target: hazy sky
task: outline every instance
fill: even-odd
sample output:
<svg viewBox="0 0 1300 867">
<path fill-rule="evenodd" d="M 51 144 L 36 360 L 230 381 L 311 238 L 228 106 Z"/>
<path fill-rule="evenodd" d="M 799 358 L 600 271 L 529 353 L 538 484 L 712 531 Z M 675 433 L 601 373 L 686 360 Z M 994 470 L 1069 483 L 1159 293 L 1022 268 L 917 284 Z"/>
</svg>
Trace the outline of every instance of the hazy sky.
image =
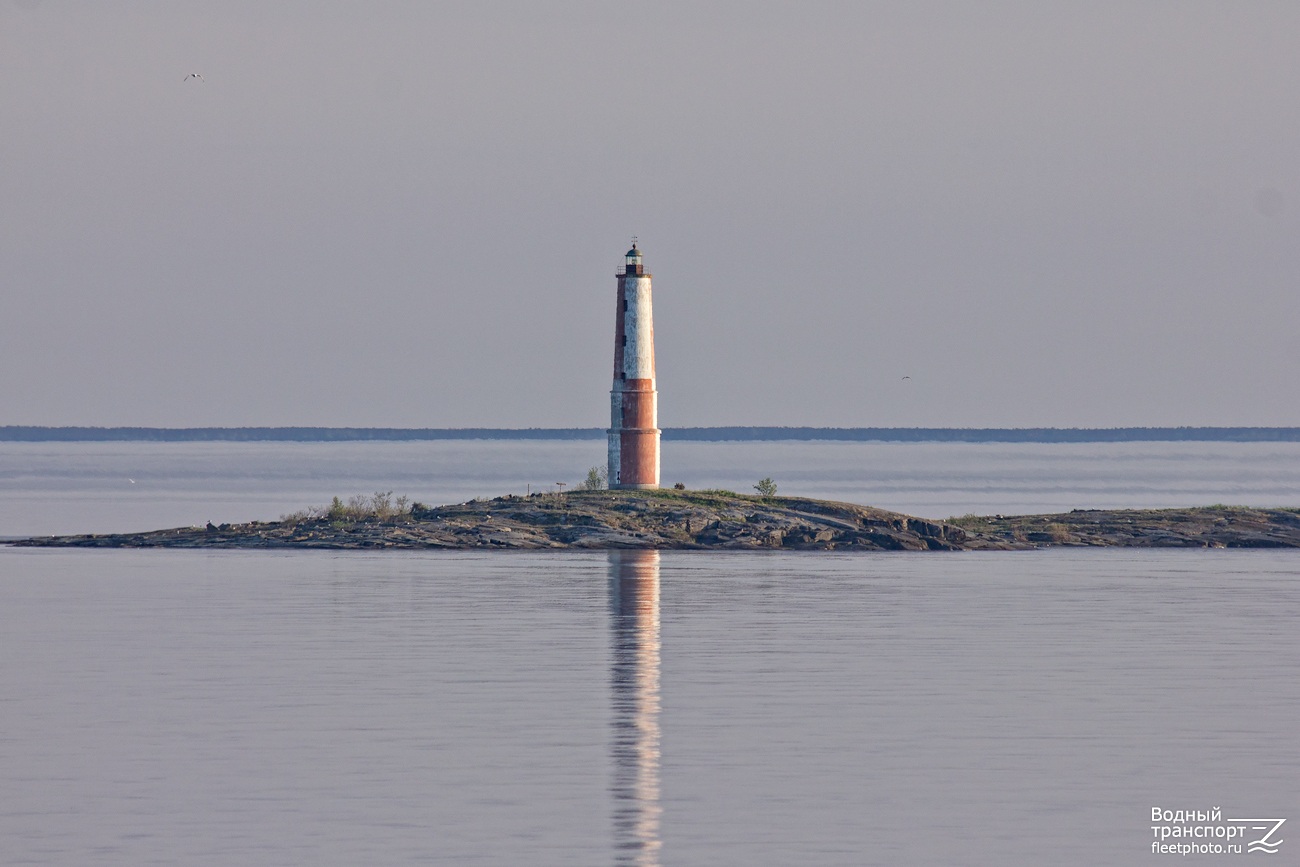
<svg viewBox="0 0 1300 867">
<path fill-rule="evenodd" d="M 634 233 L 654 274 L 661 425 L 968 426 L 1300 425 L 1300 2 L 1273 2 L 636 2 L 83 2 L 0 0 L 0 424 L 475 426 L 602 426 L 608 423 L 616 269 Z"/>
</svg>

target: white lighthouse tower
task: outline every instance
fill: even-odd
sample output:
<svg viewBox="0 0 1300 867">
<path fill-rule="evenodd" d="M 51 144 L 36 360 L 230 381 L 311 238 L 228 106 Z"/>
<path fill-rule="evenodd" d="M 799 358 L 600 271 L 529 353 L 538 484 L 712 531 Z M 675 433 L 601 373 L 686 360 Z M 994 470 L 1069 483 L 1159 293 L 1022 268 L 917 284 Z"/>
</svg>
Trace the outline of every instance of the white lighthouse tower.
<svg viewBox="0 0 1300 867">
<path fill-rule="evenodd" d="M 651 274 L 644 270 L 642 255 L 635 242 L 626 255 L 625 269 L 617 273 L 617 296 L 613 386 L 611 392 L 611 425 L 608 431 L 608 483 L 612 489 L 637 489 L 658 488 L 660 484 L 660 431 L 657 426 L 657 399 L 652 308 Z"/>
</svg>

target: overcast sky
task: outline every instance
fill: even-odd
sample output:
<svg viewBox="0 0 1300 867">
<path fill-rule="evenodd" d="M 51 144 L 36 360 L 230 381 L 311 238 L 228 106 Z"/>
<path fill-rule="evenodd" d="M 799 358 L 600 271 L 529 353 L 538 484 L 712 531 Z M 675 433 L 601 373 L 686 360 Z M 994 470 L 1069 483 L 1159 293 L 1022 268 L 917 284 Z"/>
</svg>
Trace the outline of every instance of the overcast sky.
<svg viewBox="0 0 1300 867">
<path fill-rule="evenodd" d="M 635 233 L 654 277 L 661 425 L 1009 426 L 1300 425 L 1300 2 L 1273 2 L 612 2 L 83 2 L 0 0 L 0 424 L 98 425 L 605 426 L 611 373 L 616 267 Z"/>
</svg>

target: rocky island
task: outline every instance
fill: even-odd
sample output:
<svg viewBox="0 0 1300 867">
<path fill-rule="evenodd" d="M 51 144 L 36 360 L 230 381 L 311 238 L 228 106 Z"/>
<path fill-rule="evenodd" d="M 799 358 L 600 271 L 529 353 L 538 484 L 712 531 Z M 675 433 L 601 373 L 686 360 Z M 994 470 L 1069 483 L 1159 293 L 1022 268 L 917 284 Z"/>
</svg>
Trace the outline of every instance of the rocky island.
<svg viewBox="0 0 1300 867">
<path fill-rule="evenodd" d="M 275 521 L 188 527 L 137 533 L 42 537 L 11 542 L 18 546 L 218 548 L 417 549 L 619 549 L 743 550 L 750 549 L 877 551 L 1017 550 L 1051 546 L 1300 548 L 1300 509 L 1256 509 L 1218 506 L 1167 510 L 1078 510 L 1065 514 L 1029 516 L 973 516 L 935 521 L 858 505 L 795 497 L 741 495 L 726 491 L 652 490 L 599 490 L 500 497 L 447 506 L 361 509 L 342 507 L 314 510 Z"/>
</svg>

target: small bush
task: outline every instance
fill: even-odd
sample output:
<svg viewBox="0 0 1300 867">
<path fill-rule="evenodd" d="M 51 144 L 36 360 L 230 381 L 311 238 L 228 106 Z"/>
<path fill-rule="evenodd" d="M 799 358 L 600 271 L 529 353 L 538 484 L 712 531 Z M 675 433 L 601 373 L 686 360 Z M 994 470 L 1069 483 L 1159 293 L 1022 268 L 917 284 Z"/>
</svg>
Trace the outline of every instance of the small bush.
<svg viewBox="0 0 1300 867">
<path fill-rule="evenodd" d="M 413 506 L 406 495 L 400 496 L 394 499 L 391 491 L 376 493 L 370 496 L 360 495 L 352 496 L 345 502 L 338 496 L 333 497 L 331 503 L 325 507 L 314 507 L 281 516 L 281 522 L 296 524 L 307 520 L 326 519 L 333 521 L 352 521 L 370 519 L 386 519 L 410 516 Z"/>
<path fill-rule="evenodd" d="M 327 511 L 323 508 L 317 507 L 310 507 L 312 508 L 303 509 L 290 513 L 281 515 L 280 519 L 280 523 L 292 526 L 312 520 L 316 520 L 325 517 Z"/>
<path fill-rule="evenodd" d="M 577 485 L 575 489 L 591 491 L 603 490 L 608 488 L 608 471 L 606 467 L 598 466 L 593 466 L 588 471 L 586 478 Z"/>
<path fill-rule="evenodd" d="M 1044 526 L 1044 531 L 1050 535 L 1053 542 L 1068 542 L 1074 539 L 1069 527 L 1061 523 L 1052 522 L 1048 523 Z"/>
<path fill-rule="evenodd" d="M 770 477 L 766 477 L 753 486 L 758 495 L 762 497 L 772 497 L 776 495 L 777 491 L 777 485 Z"/>
</svg>

